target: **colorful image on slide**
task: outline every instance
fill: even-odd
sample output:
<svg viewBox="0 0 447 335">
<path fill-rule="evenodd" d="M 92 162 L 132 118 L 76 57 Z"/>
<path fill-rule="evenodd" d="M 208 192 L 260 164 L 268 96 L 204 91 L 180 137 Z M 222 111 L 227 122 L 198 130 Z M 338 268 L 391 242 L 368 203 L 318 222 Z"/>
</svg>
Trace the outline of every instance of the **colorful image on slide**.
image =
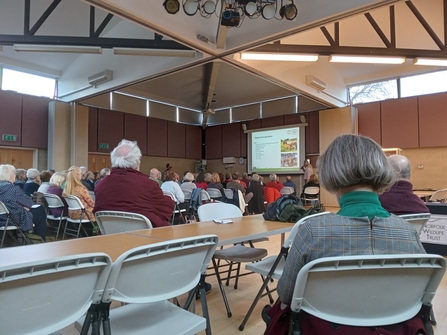
<svg viewBox="0 0 447 335">
<path fill-rule="evenodd" d="M 297 138 L 293 138 L 291 139 L 285 139 L 281 140 L 281 152 L 292 152 L 297 151 Z"/>
<path fill-rule="evenodd" d="M 298 166 L 297 155 L 296 153 L 289 153 L 287 154 L 281 154 L 281 167 L 294 167 Z"/>
</svg>

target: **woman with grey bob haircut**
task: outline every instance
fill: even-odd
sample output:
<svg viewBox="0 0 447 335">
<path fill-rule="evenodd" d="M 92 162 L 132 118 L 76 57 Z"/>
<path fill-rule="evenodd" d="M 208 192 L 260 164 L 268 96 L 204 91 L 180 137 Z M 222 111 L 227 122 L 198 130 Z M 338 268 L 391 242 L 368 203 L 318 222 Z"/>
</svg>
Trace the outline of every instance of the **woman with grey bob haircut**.
<svg viewBox="0 0 447 335">
<path fill-rule="evenodd" d="M 336 193 L 341 189 L 348 188 L 357 185 L 369 185 L 375 193 L 382 193 L 396 182 L 395 176 L 392 168 L 380 146 L 370 138 L 357 135 L 345 134 L 337 137 L 330 145 L 324 154 L 319 157 L 317 164 L 320 184 L 331 193 Z"/>
<path fill-rule="evenodd" d="M 111 153 L 111 159 L 112 167 L 125 168 L 132 168 L 139 171 L 140 165 L 141 155 L 142 157 L 141 151 L 135 141 L 131 141 L 123 139 L 118 145 Z"/>
</svg>

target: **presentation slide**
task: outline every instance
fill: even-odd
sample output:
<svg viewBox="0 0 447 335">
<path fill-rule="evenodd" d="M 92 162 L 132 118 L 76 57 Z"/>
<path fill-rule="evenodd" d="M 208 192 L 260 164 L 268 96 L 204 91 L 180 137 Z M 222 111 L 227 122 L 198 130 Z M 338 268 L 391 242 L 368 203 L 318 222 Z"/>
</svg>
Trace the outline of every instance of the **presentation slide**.
<svg viewBox="0 0 447 335">
<path fill-rule="evenodd" d="M 297 127 L 290 127 L 270 130 L 269 129 L 259 130 L 251 132 L 249 138 L 249 172 L 268 173 L 298 173 L 300 169 L 301 164 L 304 159 L 304 128 Z"/>
</svg>

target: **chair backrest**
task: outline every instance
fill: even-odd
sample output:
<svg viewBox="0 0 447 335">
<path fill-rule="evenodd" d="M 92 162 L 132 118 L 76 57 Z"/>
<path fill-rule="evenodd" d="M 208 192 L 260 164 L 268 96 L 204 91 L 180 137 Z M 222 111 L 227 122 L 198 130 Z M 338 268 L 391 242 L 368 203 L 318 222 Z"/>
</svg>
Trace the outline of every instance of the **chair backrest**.
<svg viewBox="0 0 447 335">
<path fill-rule="evenodd" d="M 444 199 L 447 197 L 447 189 L 441 189 L 443 190 L 439 190 L 433 193 L 431 197 L 430 196 L 429 201 L 436 201 Z"/>
<path fill-rule="evenodd" d="M 320 188 L 316 186 L 309 186 L 305 188 L 303 192 L 305 196 L 308 195 L 318 195 L 320 191 Z"/>
<path fill-rule="evenodd" d="M 419 235 L 422 231 L 422 230 L 431 217 L 431 213 L 420 213 L 418 214 L 409 214 L 401 215 L 399 216 L 408 222 L 408 223 L 412 224 L 418 233 Z"/>
<path fill-rule="evenodd" d="M 291 187 L 284 186 L 281 190 L 281 192 L 280 190 L 281 195 L 289 195 L 294 193 L 294 189 Z"/>
<path fill-rule="evenodd" d="M 224 192 L 227 199 L 233 199 L 233 193 L 232 189 L 224 189 Z"/>
<path fill-rule="evenodd" d="M 291 246 L 295 238 L 299 228 L 304 222 L 315 217 L 323 215 L 329 214 L 332 212 L 322 212 L 303 217 L 298 221 L 296 222 L 292 228 L 292 229 L 284 242 L 283 247 L 287 249 Z"/>
<path fill-rule="evenodd" d="M 211 199 L 215 199 L 223 197 L 222 196 L 222 194 L 220 190 L 216 188 L 208 188 L 207 191 Z"/>
<path fill-rule="evenodd" d="M 230 204 L 219 202 L 215 203 L 211 203 L 203 205 L 198 208 L 198 216 L 200 221 L 210 221 L 216 219 L 224 219 L 231 218 L 242 217 L 242 213 L 238 207 Z"/>
<path fill-rule="evenodd" d="M 182 188 L 183 194 L 184 192 L 184 197 L 185 201 L 189 201 L 191 199 L 192 191 L 190 190 L 183 190 Z"/>
<path fill-rule="evenodd" d="M 202 202 L 207 202 L 205 203 L 211 202 L 211 198 L 208 192 L 207 191 L 202 189 L 201 191 L 201 195 L 200 197 Z"/>
<path fill-rule="evenodd" d="M 5 334 L 49 334 L 57 331 L 73 323 L 87 311 L 92 303 L 100 302 L 111 267 L 111 260 L 109 256 L 103 253 L 91 253 L 44 260 L 45 261 L 16 264 L 9 266 L 0 266 L 0 299 L 8 311 L 0 312 L 1 332 Z"/>
<path fill-rule="evenodd" d="M 81 210 L 85 209 L 84 205 L 82 203 L 79 198 L 73 195 L 69 195 L 64 197 L 68 205 L 70 211 L 71 210 Z"/>
<path fill-rule="evenodd" d="M 44 196 L 48 204 L 48 208 L 61 208 L 66 207 L 60 198 L 60 197 L 54 194 L 45 193 Z"/>
<path fill-rule="evenodd" d="M 177 204 L 178 202 L 177 198 L 175 196 L 172 192 L 166 191 L 163 190 L 163 194 L 166 196 L 169 196 L 174 202 L 175 203 Z"/>
<path fill-rule="evenodd" d="M 0 215 L 5 215 L 3 214 L 9 215 L 10 213 L 8 209 L 4 203 L 0 201 Z"/>
<path fill-rule="evenodd" d="M 443 277 L 446 267 L 446 261 L 442 256 L 425 254 L 400 254 L 398 255 L 378 255 L 344 256 L 318 259 L 308 263 L 299 271 L 291 303 L 291 308 L 294 313 L 303 310 L 312 315 L 330 322 L 347 325 L 358 326 L 373 326 L 394 324 L 409 320 L 417 314 L 423 304 L 431 303 L 437 288 Z"/>
<path fill-rule="evenodd" d="M 128 212 L 114 211 L 99 211 L 95 213 L 96 221 L 98 223 L 100 230 L 103 235 L 108 234 L 118 233 L 128 231 L 144 229 L 152 229 L 153 227 L 149 219 L 143 215 L 135 213 Z"/>
<path fill-rule="evenodd" d="M 114 262 L 103 297 L 103 302 L 108 302 L 112 299 L 128 303 L 147 303 L 170 299 L 178 296 L 189 291 L 197 285 L 201 274 L 205 272 L 219 240 L 215 234 L 198 236 L 156 243 L 132 249 L 123 254 Z"/>
<path fill-rule="evenodd" d="M 267 204 L 275 201 L 279 198 L 281 197 L 281 193 L 275 188 L 269 187 L 264 187 L 264 197 Z"/>
</svg>

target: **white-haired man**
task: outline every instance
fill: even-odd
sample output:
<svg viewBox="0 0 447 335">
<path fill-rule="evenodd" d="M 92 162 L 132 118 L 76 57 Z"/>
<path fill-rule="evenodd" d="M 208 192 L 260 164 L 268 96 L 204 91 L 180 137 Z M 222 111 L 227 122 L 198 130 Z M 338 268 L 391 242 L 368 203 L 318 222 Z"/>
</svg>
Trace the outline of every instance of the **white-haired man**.
<svg viewBox="0 0 447 335">
<path fill-rule="evenodd" d="M 140 167 L 141 152 L 136 142 L 130 141 L 123 139 L 111 153 L 111 159 L 112 165 L 111 174 L 97 185 L 95 192 L 96 198 L 94 212 L 105 210 L 114 210 L 138 213 L 147 217 L 151 222 L 153 227 L 168 226 L 174 205 L 171 199 L 163 195 L 161 188 L 145 174 L 139 171 Z"/>
<path fill-rule="evenodd" d="M 27 178 L 26 182 L 23 186 L 23 190 L 27 195 L 32 196 L 34 192 L 36 192 L 40 186 L 41 182 L 40 177 L 40 173 L 37 169 L 31 168 L 29 169 L 28 169 L 26 174 Z"/>
<path fill-rule="evenodd" d="M 269 187 L 277 189 L 278 191 L 282 191 L 280 190 L 285 186 L 277 179 L 277 175 L 273 173 L 269 175 L 269 177 L 270 181 L 265 184 L 265 187 Z"/>
<path fill-rule="evenodd" d="M 152 168 L 150 171 L 149 178 L 154 181 L 157 182 L 160 187 L 161 187 L 162 183 L 163 183 L 160 178 L 161 174 L 161 172 L 156 168 Z"/>
</svg>

